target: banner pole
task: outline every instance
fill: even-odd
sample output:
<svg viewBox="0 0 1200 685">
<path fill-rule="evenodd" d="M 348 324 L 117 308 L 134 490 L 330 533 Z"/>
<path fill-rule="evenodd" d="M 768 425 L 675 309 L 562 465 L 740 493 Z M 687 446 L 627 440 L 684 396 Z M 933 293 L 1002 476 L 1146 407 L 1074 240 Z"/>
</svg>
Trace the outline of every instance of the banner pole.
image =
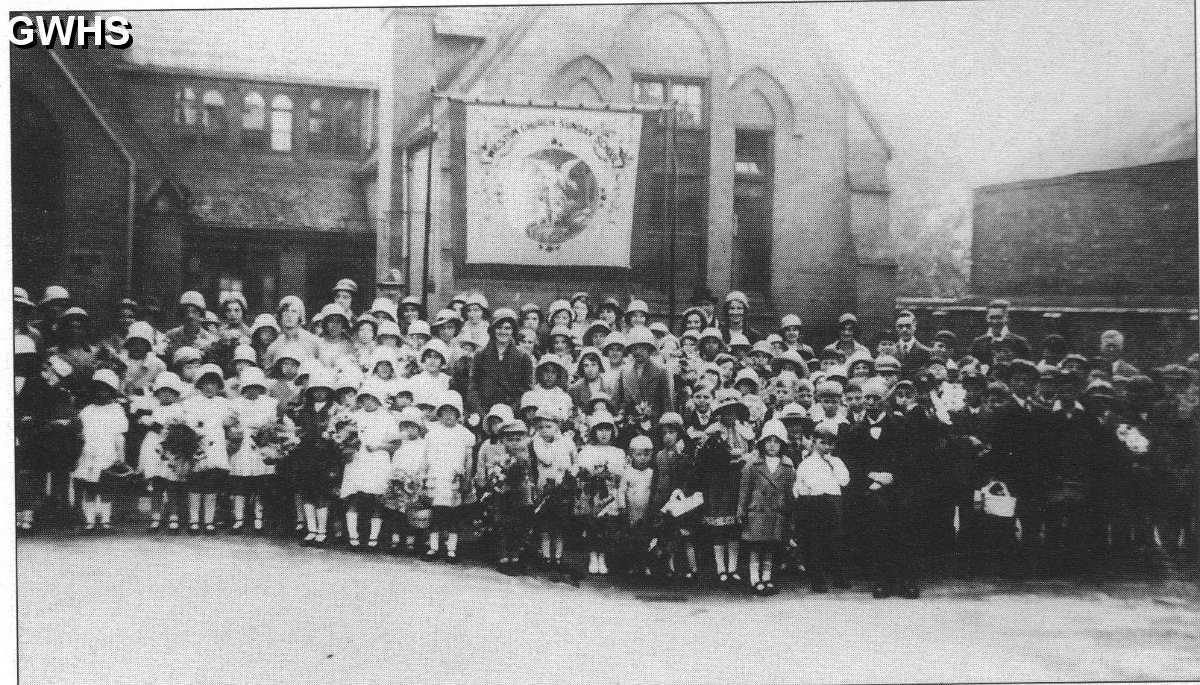
<svg viewBox="0 0 1200 685">
<path fill-rule="evenodd" d="M 676 138 L 677 114 L 673 101 L 671 109 L 668 113 L 668 121 L 669 127 L 668 136 L 668 158 L 670 178 L 670 211 L 669 266 L 668 270 L 669 278 L 669 314 L 668 319 L 671 330 L 675 330 L 677 307 L 676 296 L 678 209 L 677 194 L 678 174 Z"/>
<path fill-rule="evenodd" d="M 430 259 L 430 245 L 432 229 L 431 213 L 432 205 L 432 177 L 434 145 L 437 138 L 437 129 L 431 126 L 430 135 L 427 146 L 426 183 L 426 190 L 424 220 L 424 230 L 421 291 L 422 308 L 428 317 L 428 302 Z"/>
</svg>

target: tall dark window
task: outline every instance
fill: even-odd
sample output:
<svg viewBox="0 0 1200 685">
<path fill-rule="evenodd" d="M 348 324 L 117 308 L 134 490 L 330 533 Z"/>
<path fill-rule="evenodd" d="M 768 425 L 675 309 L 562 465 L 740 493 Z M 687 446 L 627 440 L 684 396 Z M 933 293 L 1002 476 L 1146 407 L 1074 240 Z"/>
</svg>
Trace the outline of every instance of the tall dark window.
<svg viewBox="0 0 1200 685">
<path fill-rule="evenodd" d="M 219 90 L 211 89 L 204 92 L 202 100 L 201 126 L 206 137 L 222 138 L 226 128 L 225 103 L 224 97 Z"/>
<path fill-rule="evenodd" d="M 179 127 L 193 127 L 197 125 L 198 119 L 197 99 L 195 90 L 189 87 L 181 87 L 175 90 L 175 101 L 173 115 L 173 123 Z"/>
<path fill-rule="evenodd" d="M 707 111 L 704 84 L 702 80 L 681 78 L 652 76 L 654 77 L 635 77 L 633 85 L 633 101 L 642 104 L 661 104 L 673 101 L 676 103 L 677 125 L 684 128 L 705 128 Z"/>
<path fill-rule="evenodd" d="M 321 98 L 315 98 L 310 102 L 308 114 L 308 147 L 310 151 L 328 152 L 332 145 L 332 133 L 328 114 L 325 110 L 325 105 Z"/>
<path fill-rule="evenodd" d="M 764 292 L 768 289 L 771 262 L 772 226 L 773 134 L 768 130 L 737 130 L 736 134 L 734 170 L 734 206 L 735 230 L 733 271 L 741 289 Z"/>
<path fill-rule="evenodd" d="M 336 115 L 334 133 L 334 145 L 337 152 L 344 154 L 355 154 L 361 150 L 361 117 L 359 108 L 355 99 L 349 99 L 342 102 Z"/>
<path fill-rule="evenodd" d="M 271 106 L 270 134 L 271 150 L 286 152 L 292 149 L 293 102 L 287 95 L 279 94 L 272 99 Z"/>
</svg>

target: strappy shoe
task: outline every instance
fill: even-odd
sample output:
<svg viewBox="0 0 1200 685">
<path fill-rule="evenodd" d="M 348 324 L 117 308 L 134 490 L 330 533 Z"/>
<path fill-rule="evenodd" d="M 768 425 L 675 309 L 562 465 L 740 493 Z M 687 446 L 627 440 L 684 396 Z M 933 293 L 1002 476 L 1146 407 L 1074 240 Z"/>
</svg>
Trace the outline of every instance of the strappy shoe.
<svg viewBox="0 0 1200 685">
<path fill-rule="evenodd" d="M 204 526 L 204 531 L 206 535 L 216 535 L 217 529 L 215 523 L 209 523 Z"/>
<path fill-rule="evenodd" d="M 326 544 L 327 538 L 327 534 L 319 533 L 321 534 L 316 534 L 313 540 L 313 546 L 322 546 Z"/>
<path fill-rule="evenodd" d="M 188 528 L 189 534 L 194 535 L 198 535 L 201 531 L 201 527 L 199 523 L 191 523 Z"/>
<path fill-rule="evenodd" d="M 375 538 L 370 538 L 367 542 L 367 548 L 373 550 L 379 548 L 379 540 Z"/>
<path fill-rule="evenodd" d="M 767 588 L 766 583 L 760 582 L 753 585 L 753 594 L 756 596 L 765 596 L 767 593 Z"/>
<path fill-rule="evenodd" d="M 312 546 L 317 538 L 316 533 L 310 532 L 300 540 L 300 546 Z"/>
<path fill-rule="evenodd" d="M 240 519 L 236 519 L 230 528 L 230 533 L 240 534 L 244 532 L 246 528 L 244 520 Z"/>
<path fill-rule="evenodd" d="M 348 541 L 349 546 L 356 549 L 360 547 L 360 542 L 359 538 L 355 537 L 351 537 Z"/>
<path fill-rule="evenodd" d="M 766 591 L 767 595 L 775 595 L 779 592 L 775 585 L 772 581 L 765 581 L 764 584 L 766 587 Z"/>
<path fill-rule="evenodd" d="M 180 532 L 180 522 L 176 519 L 172 519 L 168 524 L 167 529 L 170 533 L 177 534 Z"/>
</svg>

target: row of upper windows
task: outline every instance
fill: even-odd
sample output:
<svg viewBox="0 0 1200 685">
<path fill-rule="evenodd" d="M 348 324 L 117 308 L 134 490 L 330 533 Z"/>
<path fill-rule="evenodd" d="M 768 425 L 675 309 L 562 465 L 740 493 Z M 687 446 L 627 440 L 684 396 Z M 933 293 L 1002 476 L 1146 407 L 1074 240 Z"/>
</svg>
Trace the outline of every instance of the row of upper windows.
<svg viewBox="0 0 1200 685">
<path fill-rule="evenodd" d="M 307 148 L 312 151 L 356 154 L 362 150 L 362 118 L 357 99 L 324 99 L 315 96 L 308 102 L 305 131 Z M 276 94 L 268 104 L 258 91 L 249 91 L 242 98 L 240 114 L 240 142 L 244 147 L 289 152 L 293 147 L 295 105 L 290 97 L 284 94 Z M 173 121 L 175 126 L 188 132 L 199 131 L 207 138 L 224 139 L 227 126 L 227 112 L 225 96 L 217 89 L 207 89 L 198 99 L 196 88 L 181 87 L 175 90 Z"/>
</svg>

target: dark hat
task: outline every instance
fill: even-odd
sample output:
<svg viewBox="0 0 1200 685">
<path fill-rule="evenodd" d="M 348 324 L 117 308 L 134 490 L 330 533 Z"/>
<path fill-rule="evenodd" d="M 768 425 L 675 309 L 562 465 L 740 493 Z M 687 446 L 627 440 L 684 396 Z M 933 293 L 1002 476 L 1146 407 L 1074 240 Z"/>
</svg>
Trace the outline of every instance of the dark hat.
<svg viewBox="0 0 1200 685">
<path fill-rule="evenodd" d="M 956 334 L 948 330 L 939 330 L 933 337 L 933 341 L 941 341 L 951 346 L 957 345 L 958 340 Z"/>
<path fill-rule="evenodd" d="M 1078 361 L 1082 367 L 1087 368 L 1090 364 L 1088 358 L 1081 354 L 1072 352 L 1068 354 L 1064 357 L 1063 361 L 1072 360 Z"/>
<path fill-rule="evenodd" d="M 706 287 L 701 286 L 695 289 L 693 292 L 691 299 L 691 304 L 715 304 L 717 300 L 711 291 Z"/>
<path fill-rule="evenodd" d="M 1010 365 L 1010 377 L 1024 376 L 1036 379 L 1040 377 L 1040 373 L 1034 364 L 1024 359 L 1014 359 Z"/>
</svg>

